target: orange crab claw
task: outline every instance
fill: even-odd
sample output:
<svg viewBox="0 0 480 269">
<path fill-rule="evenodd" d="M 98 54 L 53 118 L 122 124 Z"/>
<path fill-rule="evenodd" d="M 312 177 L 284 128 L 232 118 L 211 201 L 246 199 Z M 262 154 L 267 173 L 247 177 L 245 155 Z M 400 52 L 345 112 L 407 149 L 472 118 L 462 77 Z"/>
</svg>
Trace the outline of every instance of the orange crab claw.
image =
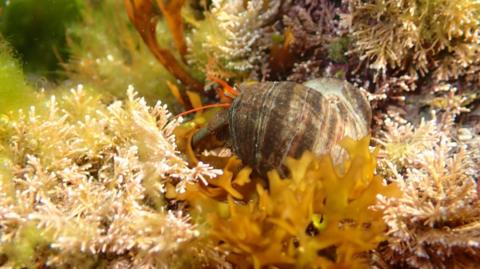
<svg viewBox="0 0 480 269">
<path fill-rule="evenodd" d="M 234 97 L 239 96 L 239 92 L 232 87 L 226 82 L 225 81 L 218 78 L 212 76 L 208 76 L 208 79 L 217 83 L 221 85 L 224 89 L 227 92 Z"/>
</svg>

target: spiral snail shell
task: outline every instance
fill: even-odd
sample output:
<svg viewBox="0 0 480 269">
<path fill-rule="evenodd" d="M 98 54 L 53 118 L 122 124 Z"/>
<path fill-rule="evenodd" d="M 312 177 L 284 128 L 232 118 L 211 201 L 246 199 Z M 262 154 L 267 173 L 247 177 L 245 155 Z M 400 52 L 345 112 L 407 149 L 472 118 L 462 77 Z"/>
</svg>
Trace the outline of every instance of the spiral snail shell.
<svg viewBox="0 0 480 269">
<path fill-rule="evenodd" d="M 228 110 L 207 128 L 211 131 L 221 125 L 222 119 L 228 126 L 231 147 L 245 164 L 251 167 L 262 175 L 274 168 L 282 172 L 282 164 L 287 156 L 298 158 L 306 149 L 317 155 L 321 155 L 330 152 L 334 163 L 340 162 L 346 155 L 342 148 L 337 144 L 341 139 L 347 136 L 357 140 L 368 134 L 371 120 L 371 110 L 370 105 L 365 95 L 346 81 L 330 78 L 320 78 L 301 84 L 286 81 L 280 82 L 261 82 L 240 84 L 238 88 L 240 96 L 236 97 Z"/>
</svg>

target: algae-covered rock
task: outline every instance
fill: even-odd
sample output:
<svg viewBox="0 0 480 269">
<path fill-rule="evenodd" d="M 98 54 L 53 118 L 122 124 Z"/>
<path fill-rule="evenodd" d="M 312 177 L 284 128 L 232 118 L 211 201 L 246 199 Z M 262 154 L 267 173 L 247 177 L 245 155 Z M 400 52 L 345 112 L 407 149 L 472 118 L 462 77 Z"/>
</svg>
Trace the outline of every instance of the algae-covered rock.
<svg viewBox="0 0 480 269">
<path fill-rule="evenodd" d="M 68 51 L 66 47 L 65 31 L 67 26 L 79 18 L 80 5 L 84 1 L 70 0 L 17 0 L 15 1 L 1 1 L 5 4 L 0 3 L 0 31 L 18 52 L 23 59 L 26 71 L 34 73 L 43 76 L 53 77 L 54 73 L 59 67 L 59 63 L 68 59 Z"/>
<path fill-rule="evenodd" d="M 19 61 L 13 57 L 13 53 L 5 41 L 0 38 L 0 114 L 9 111 L 9 110 L 23 107 L 29 103 L 32 99 L 33 89 L 27 84 Z"/>
</svg>

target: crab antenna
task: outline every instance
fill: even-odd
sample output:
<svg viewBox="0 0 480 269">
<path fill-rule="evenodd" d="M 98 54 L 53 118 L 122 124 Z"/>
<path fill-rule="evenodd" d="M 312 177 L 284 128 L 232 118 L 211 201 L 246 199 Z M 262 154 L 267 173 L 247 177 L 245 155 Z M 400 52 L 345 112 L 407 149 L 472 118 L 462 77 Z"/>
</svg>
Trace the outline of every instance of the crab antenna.
<svg viewBox="0 0 480 269">
<path fill-rule="evenodd" d="M 191 109 L 192 110 L 185 111 L 175 116 L 176 117 L 178 117 L 190 114 L 191 113 L 203 110 L 208 108 L 219 107 L 229 107 L 230 105 L 230 103 L 220 103 L 218 104 L 212 104 L 199 107 Z"/>
<path fill-rule="evenodd" d="M 229 93 L 234 96 L 238 96 L 239 95 L 238 91 L 237 91 L 227 83 L 225 81 L 218 78 L 212 76 L 208 76 L 208 79 L 213 81 L 219 84 L 224 87 L 225 90 Z"/>
</svg>

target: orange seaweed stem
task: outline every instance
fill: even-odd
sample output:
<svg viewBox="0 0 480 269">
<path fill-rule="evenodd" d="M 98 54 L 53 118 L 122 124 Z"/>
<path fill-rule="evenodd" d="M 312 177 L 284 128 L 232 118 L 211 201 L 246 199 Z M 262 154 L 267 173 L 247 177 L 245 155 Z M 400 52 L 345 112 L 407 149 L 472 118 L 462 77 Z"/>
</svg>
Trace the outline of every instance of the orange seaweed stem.
<svg viewBox="0 0 480 269">
<path fill-rule="evenodd" d="M 155 34 L 156 20 L 153 19 L 154 17 L 151 0 L 125 0 L 125 4 L 129 19 L 133 24 L 150 50 L 159 62 L 172 74 L 190 89 L 203 93 L 203 85 L 188 74 L 169 50 L 159 47 Z"/>
<path fill-rule="evenodd" d="M 181 15 L 181 10 L 186 0 L 168 0 L 168 4 L 165 4 L 164 0 L 157 0 L 156 2 L 160 9 L 172 34 L 174 42 L 183 60 L 187 52 L 187 48 L 184 36 L 184 26 Z"/>
</svg>

